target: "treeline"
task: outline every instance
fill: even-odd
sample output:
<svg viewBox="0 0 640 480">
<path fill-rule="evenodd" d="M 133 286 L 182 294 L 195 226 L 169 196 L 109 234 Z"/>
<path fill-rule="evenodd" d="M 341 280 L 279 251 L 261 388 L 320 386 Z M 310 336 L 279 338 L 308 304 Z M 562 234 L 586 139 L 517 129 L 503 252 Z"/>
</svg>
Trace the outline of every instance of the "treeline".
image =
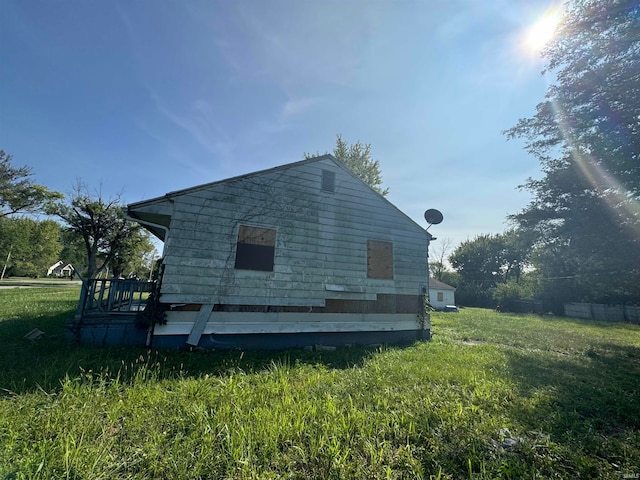
<svg viewBox="0 0 640 480">
<path fill-rule="evenodd" d="M 481 235 L 458 246 L 448 259 L 455 272 L 443 272 L 457 288 L 457 301 L 467 305 L 497 306 L 511 299 L 532 298 L 543 302 L 545 310 L 560 312 L 564 302 L 583 302 L 640 305 L 640 21 L 640 4 L 635 0 L 574 0 L 566 3 L 566 13 L 556 32 L 556 37 L 542 53 L 546 61 L 545 72 L 555 74 L 555 82 L 549 87 L 544 100 L 538 105 L 534 116 L 522 119 L 506 133 L 508 138 L 524 140 L 526 152 L 539 159 L 542 173 L 541 179 L 530 179 L 520 187 L 531 192 L 533 199 L 524 210 L 508 218 L 514 229 L 498 235 Z"/>
<path fill-rule="evenodd" d="M 49 268 L 58 261 L 73 265 L 76 273 L 84 277 L 94 278 L 101 274 L 117 277 L 122 276 L 148 278 L 157 253 L 148 232 L 126 218 L 119 196 L 107 199 L 98 192 L 92 195 L 88 188 L 79 181 L 75 186 L 72 194 L 68 197 L 33 182 L 31 168 L 14 166 L 12 156 L 0 149 L 0 268 L 3 277 L 12 276 L 40 277 L 46 275 Z M 47 217 L 43 220 L 39 219 L 43 215 Z"/>
<path fill-rule="evenodd" d="M 461 243 L 448 257 L 452 269 L 438 269 L 438 261 L 430 264 L 431 274 L 436 278 L 456 287 L 456 300 L 460 305 L 510 309 L 521 300 L 537 300 L 541 305 L 531 303 L 530 308 L 539 308 L 561 314 L 565 302 L 584 302 L 610 304 L 640 305 L 640 276 L 637 247 L 625 237 L 613 236 L 601 242 L 594 237 L 594 241 L 590 246 L 584 238 L 579 241 L 556 242 L 553 246 L 530 231 L 513 229 L 501 234 L 484 234 Z"/>
<path fill-rule="evenodd" d="M 88 274 L 86 248 L 81 234 L 71 230 L 60 222 L 50 219 L 41 220 L 29 217 L 0 217 L 0 271 L 4 272 L 3 277 L 27 277 L 36 278 L 46 276 L 48 269 L 58 261 L 62 261 L 73 266 L 77 274 L 84 276 Z M 103 271 L 106 276 L 136 276 L 140 278 L 148 278 L 157 252 L 147 233 L 141 230 L 134 248 L 105 264 Z M 101 267 L 106 260 L 105 254 L 98 254 L 98 263 Z"/>
</svg>

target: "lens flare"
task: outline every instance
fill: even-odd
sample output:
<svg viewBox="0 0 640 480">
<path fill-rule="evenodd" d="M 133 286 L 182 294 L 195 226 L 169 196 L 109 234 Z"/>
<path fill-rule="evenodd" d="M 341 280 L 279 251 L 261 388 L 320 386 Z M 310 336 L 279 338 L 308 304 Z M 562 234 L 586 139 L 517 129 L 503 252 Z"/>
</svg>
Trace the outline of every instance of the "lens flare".
<svg viewBox="0 0 640 480">
<path fill-rule="evenodd" d="M 594 189 L 605 201 L 613 214 L 617 216 L 637 238 L 640 238 L 640 201 L 627 190 L 614 175 L 609 172 L 597 159 L 580 147 L 573 137 L 572 130 L 566 122 L 566 116 L 558 102 L 552 99 L 552 106 L 564 139 L 571 152 L 571 157 L 580 170 L 583 176 L 587 179 Z"/>
<path fill-rule="evenodd" d="M 524 48 L 531 54 L 537 54 L 553 39 L 558 25 L 562 18 L 562 11 L 560 7 L 552 7 L 546 11 L 525 31 L 523 41 Z"/>
</svg>

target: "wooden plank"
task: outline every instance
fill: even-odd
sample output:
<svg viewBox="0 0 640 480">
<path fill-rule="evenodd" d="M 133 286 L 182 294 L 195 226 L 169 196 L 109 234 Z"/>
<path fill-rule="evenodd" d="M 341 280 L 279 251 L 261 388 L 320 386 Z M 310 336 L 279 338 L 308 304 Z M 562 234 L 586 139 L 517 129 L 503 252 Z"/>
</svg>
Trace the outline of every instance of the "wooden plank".
<svg viewBox="0 0 640 480">
<path fill-rule="evenodd" d="M 307 295 L 299 297 L 293 296 L 265 296 L 247 295 L 243 292 L 234 295 L 230 294 L 193 293 L 190 289 L 183 291 L 169 292 L 161 294 L 161 301 L 164 303 L 199 303 L 203 304 L 210 303 L 214 303 L 236 305 L 250 305 L 254 306 L 258 305 L 271 306 L 295 306 L 299 307 L 316 306 L 324 306 L 326 300 L 332 298 L 354 300 L 376 300 L 376 293 L 365 294 L 342 292 L 327 292 L 327 295 Z M 388 292 L 390 295 L 394 292 Z"/>
<path fill-rule="evenodd" d="M 207 323 L 202 334 L 288 333 L 321 332 L 354 332 L 411 330 L 420 328 L 420 320 L 416 314 L 368 314 L 346 313 L 288 313 L 266 312 L 262 313 L 246 312 L 215 312 Z M 155 326 L 154 335 L 188 335 L 192 328 L 195 312 L 175 312 L 168 312 L 166 324 Z M 430 328 L 430 324 L 427 318 L 425 328 Z"/>
<path fill-rule="evenodd" d="M 362 293 L 366 293 L 366 287 L 362 286 L 353 285 L 349 285 L 341 284 L 343 285 L 334 284 L 330 284 L 328 283 L 324 285 L 326 291 L 335 292 L 343 292 Z"/>
<path fill-rule="evenodd" d="M 266 297 L 258 298 L 251 296 L 225 296 L 206 294 L 196 294 L 189 292 L 183 293 L 168 293 L 160 295 L 163 303 L 175 304 L 188 303 L 201 303 L 201 304 L 213 302 L 222 304 L 241 305 L 281 306 L 310 307 L 323 307 L 325 303 L 325 298 L 298 298 L 292 297 L 284 298 L 276 297 L 272 298 Z"/>
<path fill-rule="evenodd" d="M 196 319 L 192 327 L 188 338 L 186 342 L 187 344 L 192 346 L 197 347 L 198 344 L 213 310 L 214 304 L 203 304 L 201 307 Z"/>
</svg>

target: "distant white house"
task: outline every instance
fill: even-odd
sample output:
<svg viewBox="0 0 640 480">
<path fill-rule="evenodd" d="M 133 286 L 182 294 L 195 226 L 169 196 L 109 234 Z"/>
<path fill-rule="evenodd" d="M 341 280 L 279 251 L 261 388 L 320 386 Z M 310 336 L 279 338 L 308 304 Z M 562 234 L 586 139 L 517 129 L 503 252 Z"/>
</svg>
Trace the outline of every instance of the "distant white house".
<svg viewBox="0 0 640 480">
<path fill-rule="evenodd" d="M 442 309 L 448 305 L 455 305 L 455 288 L 438 280 L 429 277 L 429 304 L 436 309 Z"/>
<path fill-rule="evenodd" d="M 47 272 L 47 276 L 52 276 L 60 278 L 65 277 L 70 277 L 73 275 L 74 269 L 73 265 L 69 264 L 65 264 L 63 261 L 58 261 L 50 267 Z"/>
</svg>

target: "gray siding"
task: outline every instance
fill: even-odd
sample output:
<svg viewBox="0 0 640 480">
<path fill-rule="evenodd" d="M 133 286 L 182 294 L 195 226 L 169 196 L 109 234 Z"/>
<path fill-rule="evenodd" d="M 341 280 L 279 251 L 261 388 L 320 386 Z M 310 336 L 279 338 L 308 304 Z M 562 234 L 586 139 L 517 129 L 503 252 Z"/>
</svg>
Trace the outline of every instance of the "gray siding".
<svg viewBox="0 0 640 480">
<path fill-rule="evenodd" d="M 162 302 L 173 303 L 307 306 L 324 306 L 327 298 L 354 299 L 373 299 L 379 293 L 418 295 L 427 281 L 427 235 L 424 230 L 329 158 L 314 162 L 304 163 L 258 175 L 245 176 L 171 195 L 172 201 L 159 199 L 165 213 L 170 206 L 172 218 L 164 250 L 165 271 L 162 286 Z M 276 229 L 274 272 L 239 270 L 234 268 L 238 228 L 240 224 Z M 367 279 L 367 239 L 393 242 L 394 258 L 394 278 L 390 280 Z M 336 172 L 336 193 L 323 192 L 320 188 L 323 168 Z M 336 291 L 336 286 L 344 286 L 344 291 Z"/>
</svg>

